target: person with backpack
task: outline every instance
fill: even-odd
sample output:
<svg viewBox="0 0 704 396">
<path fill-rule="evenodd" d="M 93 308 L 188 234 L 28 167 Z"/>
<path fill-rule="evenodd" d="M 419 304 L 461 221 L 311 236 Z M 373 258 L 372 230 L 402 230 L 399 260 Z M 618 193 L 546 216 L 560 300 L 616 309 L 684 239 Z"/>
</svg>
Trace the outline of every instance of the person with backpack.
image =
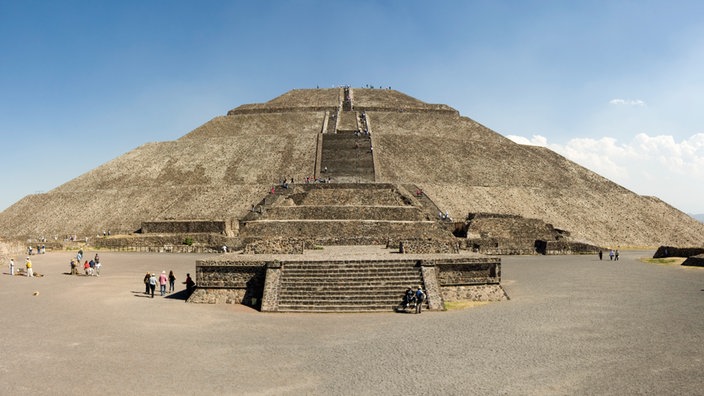
<svg viewBox="0 0 704 396">
<path fill-rule="evenodd" d="M 422 289 L 420 285 L 419 285 L 415 293 L 416 304 L 415 308 L 415 312 L 416 314 L 420 314 L 422 309 L 422 306 L 426 296 Z"/>
</svg>

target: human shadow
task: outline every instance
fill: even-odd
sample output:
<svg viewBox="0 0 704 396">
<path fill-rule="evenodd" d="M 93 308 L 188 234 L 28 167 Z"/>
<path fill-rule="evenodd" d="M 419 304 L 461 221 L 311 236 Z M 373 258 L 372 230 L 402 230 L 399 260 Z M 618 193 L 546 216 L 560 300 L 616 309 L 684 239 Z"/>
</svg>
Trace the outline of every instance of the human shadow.
<svg viewBox="0 0 704 396">
<path fill-rule="evenodd" d="M 133 292 L 134 297 L 138 297 L 151 298 L 151 294 L 145 294 L 144 292 L 140 291 L 131 291 L 132 294 Z"/>
<path fill-rule="evenodd" d="M 164 298 L 171 299 L 182 300 L 184 301 L 188 299 L 192 293 L 193 292 L 186 289 L 185 289 L 178 291 L 165 295 Z"/>
</svg>

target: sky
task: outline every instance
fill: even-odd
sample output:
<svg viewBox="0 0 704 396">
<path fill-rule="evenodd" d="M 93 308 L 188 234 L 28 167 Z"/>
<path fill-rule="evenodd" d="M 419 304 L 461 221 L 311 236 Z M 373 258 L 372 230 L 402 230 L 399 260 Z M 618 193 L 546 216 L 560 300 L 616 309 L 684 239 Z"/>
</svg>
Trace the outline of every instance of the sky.
<svg viewBox="0 0 704 396">
<path fill-rule="evenodd" d="M 106 1 L 0 0 L 0 141 L 3 151 L 0 179 L 0 212 L 26 195 L 47 192 L 146 143 L 175 140 L 208 121 L 242 104 L 266 102 L 294 88 L 389 86 L 425 102 L 447 104 L 466 116 L 517 142 L 545 146 L 636 193 L 656 196 L 688 214 L 704 213 L 704 71 L 704 1 L 528 1 L 372 1 L 225 1 L 137 0 Z"/>
</svg>

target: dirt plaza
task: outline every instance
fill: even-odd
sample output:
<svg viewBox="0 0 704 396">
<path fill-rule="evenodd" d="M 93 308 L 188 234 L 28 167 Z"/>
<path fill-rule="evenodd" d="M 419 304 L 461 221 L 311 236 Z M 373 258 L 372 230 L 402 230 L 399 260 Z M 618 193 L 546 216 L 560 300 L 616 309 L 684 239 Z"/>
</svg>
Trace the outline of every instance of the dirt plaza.
<svg viewBox="0 0 704 396">
<path fill-rule="evenodd" d="M 182 395 L 221 394 L 229 395 L 330 394 L 398 395 L 415 393 L 445 395 L 488 394 L 524 395 L 651 394 L 700 394 L 704 386 L 704 269 L 644 263 L 639 258 L 653 256 L 649 251 L 623 251 L 619 261 L 600 260 L 595 256 L 503 256 L 503 286 L 511 300 L 444 312 L 425 312 L 421 315 L 386 313 L 344 314 L 301 314 L 261 313 L 239 305 L 205 305 L 184 303 L 185 273 L 195 274 L 195 260 L 209 255 L 199 254 L 101 253 L 101 277 L 68 276 L 71 252 L 57 252 L 32 257 L 37 278 L 11 277 L 4 262 L 0 279 L 0 316 L 3 320 L 0 347 L 0 394 L 37 394 L 70 395 L 89 392 L 110 395 L 127 395 L 154 392 Z M 177 278 L 177 293 L 152 299 L 144 295 L 142 279 L 147 271 L 158 273 L 173 270 Z M 23 256 L 14 258 L 18 267 L 24 264 Z M 86 251 L 86 259 L 96 252 Z"/>
</svg>

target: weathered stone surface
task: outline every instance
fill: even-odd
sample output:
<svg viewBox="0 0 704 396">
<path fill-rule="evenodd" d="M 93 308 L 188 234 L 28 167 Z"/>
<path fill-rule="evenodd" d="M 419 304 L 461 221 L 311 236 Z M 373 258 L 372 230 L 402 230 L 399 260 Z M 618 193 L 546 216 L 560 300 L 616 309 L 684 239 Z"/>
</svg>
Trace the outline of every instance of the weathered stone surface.
<svg viewBox="0 0 704 396">
<path fill-rule="evenodd" d="M 329 118 L 340 109 L 344 95 L 341 89 L 293 90 L 268 102 L 241 106 L 224 116 L 217 117 L 174 141 L 145 144 L 46 193 L 27 196 L 0 214 L 0 237 L 19 239 L 71 235 L 92 238 L 106 229 L 115 235 L 136 232 L 144 221 L 191 219 L 241 219 L 280 178 L 294 178 L 299 183 L 307 177 L 319 175 L 321 134 L 330 130 Z M 374 181 L 378 183 L 415 184 L 443 210 L 458 218 L 478 212 L 506 214 L 541 220 L 559 229 L 570 231 L 571 240 L 596 246 L 696 246 L 701 244 L 704 225 L 656 198 L 637 195 L 545 148 L 516 144 L 445 105 L 428 104 L 393 90 L 350 89 L 350 107 L 355 112 L 365 112 L 367 123 L 372 126 L 373 163 Z"/>
<path fill-rule="evenodd" d="M 704 253 L 704 247 L 684 247 L 664 246 L 660 246 L 654 254 L 653 258 L 680 257 L 687 257 L 696 256 Z"/>
<path fill-rule="evenodd" d="M 691 256 L 686 259 L 682 264 L 684 266 L 693 266 L 704 267 L 704 254 L 700 254 L 700 255 Z"/>
</svg>

